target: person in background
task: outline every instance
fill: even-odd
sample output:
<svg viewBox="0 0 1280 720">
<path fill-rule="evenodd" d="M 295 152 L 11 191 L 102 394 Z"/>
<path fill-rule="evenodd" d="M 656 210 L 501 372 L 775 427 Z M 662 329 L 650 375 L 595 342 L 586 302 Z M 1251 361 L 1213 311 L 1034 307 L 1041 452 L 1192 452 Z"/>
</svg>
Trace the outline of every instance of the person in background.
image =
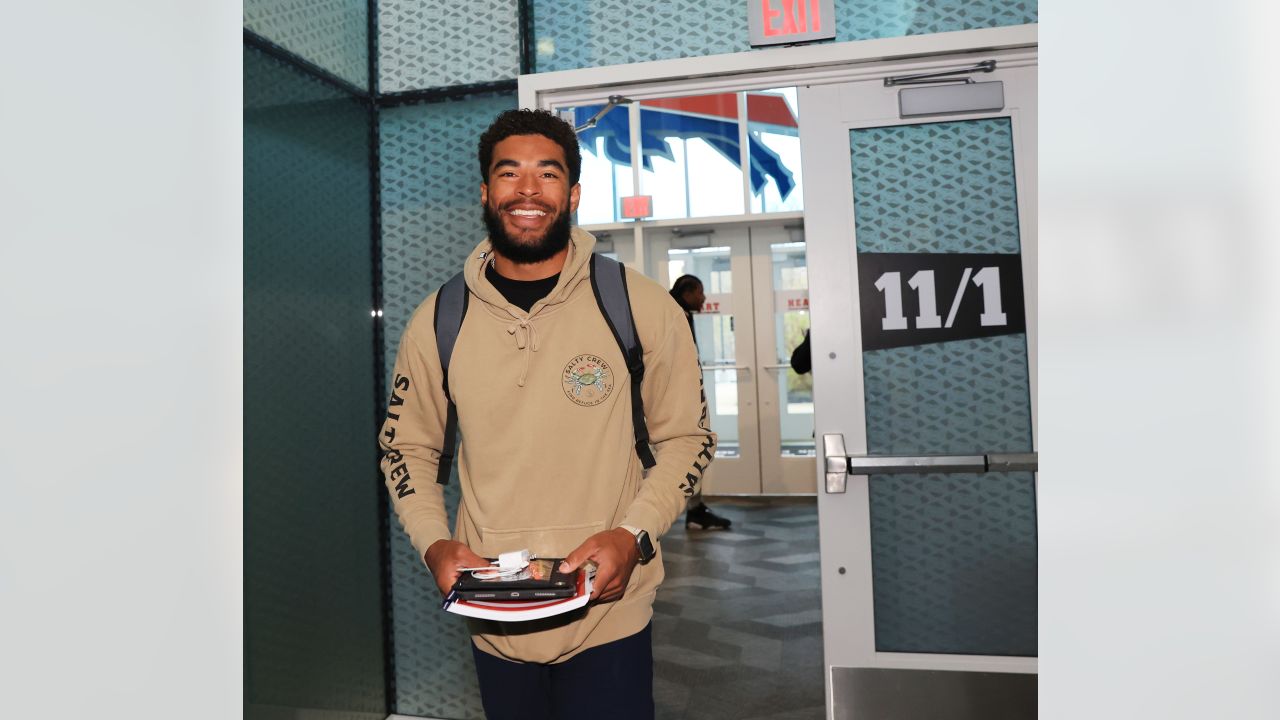
<svg viewBox="0 0 1280 720">
<path fill-rule="evenodd" d="M 793 370 L 798 374 L 805 374 L 811 372 L 810 330 L 806 330 L 803 341 L 794 349 L 790 358 L 790 364 Z"/>
<path fill-rule="evenodd" d="M 685 274 L 675 280 L 670 293 L 683 310 L 696 346 L 696 331 L 694 330 L 693 313 L 700 312 L 706 300 L 703 284 L 696 276 Z M 686 514 L 686 528 L 730 530 L 732 523 L 729 519 L 715 514 L 703 503 L 701 484 L 699 484 L 695 494 L 688 499 Z"/>
</svg>

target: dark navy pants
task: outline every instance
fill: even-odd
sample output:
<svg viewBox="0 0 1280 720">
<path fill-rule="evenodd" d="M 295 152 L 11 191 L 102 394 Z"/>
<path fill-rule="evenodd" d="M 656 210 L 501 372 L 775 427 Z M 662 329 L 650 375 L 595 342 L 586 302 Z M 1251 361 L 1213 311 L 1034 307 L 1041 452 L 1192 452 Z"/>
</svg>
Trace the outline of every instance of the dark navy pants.
<svg viewBox="0 0 1280 720">
<path fill-rule="evenodd" d="M 556 664 L 519 663 L 501 659 L 473 647 L 483 707 L 488 720 L 597 720 L 604 717 L 613 720 L 654 720 L 652 639 L 650 625 L 635 635 L 583 651 L 569 660 Z"/>
</svg>

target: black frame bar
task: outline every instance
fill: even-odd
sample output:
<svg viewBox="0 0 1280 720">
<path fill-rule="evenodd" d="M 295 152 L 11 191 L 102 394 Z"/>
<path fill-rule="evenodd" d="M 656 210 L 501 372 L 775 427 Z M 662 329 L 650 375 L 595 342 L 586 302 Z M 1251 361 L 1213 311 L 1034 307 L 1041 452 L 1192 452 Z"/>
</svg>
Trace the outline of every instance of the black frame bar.
<svg viewBox="0 0 1280 720">
<path fill-rule="evenodd" d="M 390 93 L 380 95 L 377 103 L 380 109 L 407 105 L 432 103 L 460 99 L 471 95 L 510 92 L 516 91 L 518 84 L 516 79 L 500 81 L 451 86 Z"/>
<path fill-rule="evenodd" d="M 372 274 L 372 308 L 379 314 L 383 308 L 381 203 L 380 180 L 380 108 L 379 104 L 380 68 L 378 61 L 379 39 L 378 0 L 367 0 L 367 56 L 369 99 L 370 247 Z M 388 716 L 397 713 L 392 579 L 390 505 L 380 469 L 374 469 L 372 481 L 373 490 L 377 493 L 379 513 L 378 523 L 383 643 L 383 659 L 385 712 Z M 373 316 L 373 345 L 374 437 L 379 436 L 385 415 L 386 390 L 384 379 L 385 366 L 384 323 L 381 314 Z M 375 448 L 375 455 L 380 457 L 380 448 Z"/>
<path fill-rule="evenodd" d="M 517 10 L 518 14 L 519 51 L 520 61 L 519 71 L 521 75 L 536 73 L 536 51 L 533 0 L 518 0 Z"/>
</svg>

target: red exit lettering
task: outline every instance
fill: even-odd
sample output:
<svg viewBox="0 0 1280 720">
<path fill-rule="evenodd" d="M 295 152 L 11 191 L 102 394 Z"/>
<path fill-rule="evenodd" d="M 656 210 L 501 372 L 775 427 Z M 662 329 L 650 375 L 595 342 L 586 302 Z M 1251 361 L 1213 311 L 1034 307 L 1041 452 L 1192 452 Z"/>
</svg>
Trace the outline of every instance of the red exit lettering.
<svg viewBox="0 0 1280 720">
<path fill-rule="evenodd" d="M 806 32 L 817 32 L 821 30 L 820 0 L 762 0 L 762 8 L 764 36 L 769 37 L 798 34 Z M 781 27 L 776 26 L 774 21 L 781 17 Z M 775 3 L 781 3 L 780 9 L 775 9 Z"/>
<path fill-rule="evenodd" d="M 708 302 L 704 304 L 702 312 L 713 313 L 719 312 L 719 302 Z"/>
</svg>

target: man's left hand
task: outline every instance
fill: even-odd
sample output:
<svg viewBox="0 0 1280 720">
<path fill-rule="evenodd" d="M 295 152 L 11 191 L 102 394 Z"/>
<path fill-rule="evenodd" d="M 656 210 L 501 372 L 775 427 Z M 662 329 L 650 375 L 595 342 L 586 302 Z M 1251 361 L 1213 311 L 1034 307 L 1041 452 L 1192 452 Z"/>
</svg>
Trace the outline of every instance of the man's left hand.
<svg viewBox="0 0 1280 720">
<path fill-rule="evenodd" d="M 565 558 L 560 567 L 561 572 L 572 572 L 588 560 L 594 561 L 597 567 L 591 599 L 600 602 L 611 602 L 622 598 L 634 568 L 640 558 L 635 536 L 628 530 L 622 527 L 592 535 Z"/>
</svg>

